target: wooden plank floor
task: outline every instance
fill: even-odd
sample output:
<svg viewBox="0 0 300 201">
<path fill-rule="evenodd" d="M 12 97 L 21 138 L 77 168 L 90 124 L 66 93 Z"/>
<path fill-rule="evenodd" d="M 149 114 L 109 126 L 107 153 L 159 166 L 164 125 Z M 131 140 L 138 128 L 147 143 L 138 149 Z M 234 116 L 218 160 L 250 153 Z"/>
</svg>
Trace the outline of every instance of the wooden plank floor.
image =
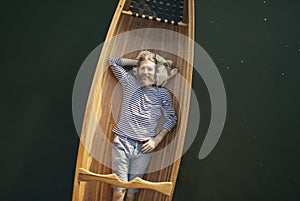
<svg viewBox="0 0 300 201">
<path fill-rule="evenodd" d="M 79 182 L 78 173 L 78 168 L 84 168 L 93 172 L 101 174 L 111 173 L 111 169 L 107 167 L 111 160 L 111 144 L 106 142 L 112 141 L 114 135 L 112 129 L 116 122 L 120 105 L 122 97 L 122 89 L 118 82 L 107 65 L 107 59 L 112 56 L 122 56 L 130 58 L 135 58 L 139 51 L 130 52 L 131 49 L 141 50 L 145 47 L 151 46 L 155 43 L 161 50 L 152 50 L 166 58 L 172 60 L 174 65 L 179 67 L 179 74 L 167 84 L 167 88 L 173 93 L 173 100 L 178 119 L 178 124 L 168 136 L 166 136 L 157 149 L 158 150 L 154 155 L 149 168 L 160 168 L 158 164 L 166 164 L 176 159 L 180 158 L 184 142 L 189 107 L 192 73 L 193 45 L 190 40 L 187 40 L 183 37 L 178 37 L 178 33 L 185 35 L 193 40 L 193 1 L 189 0 L 186 4 L 186 11 L 190 10 L 186 18 L 187 22 L 189 22 L 187 27 L 163 23 L 135 17 L 120 13 L 125 1 L 121 0 L 115 15 L 107 37 L 107 40 L 122 33 L 143 28 L 158 28 L 164 30 L 162 34 L 158 32 L 153 32 L 149 29 L 135 34 L 128 34 L 123 41 L 113 41 L 104 45 L 94 77 L 86 109 L 81 135 L 81 141 L 78 153 L 78 160 L 75 175 L 73 195 L 73 201 L 102 201 L 111 200 L 111 195 L 112 191 L 110 185 L 100 182 Z M 175 185 L 180 163 L 180 159 L 171 165 L 159 171 L 152 172 L 145 175 L 144 179 L 151 181 L 172 181 Z M 167 196 L 153 190 L 141 189 L 136 199 L 140 201 L 167 201 L 172 200 L 172 196 Z M 162 50 L 173 49 L 173 54 Z M 183 58 L 178 57 L 177 55 L 183 55 Z M 170 33 L 168 30 L 175 31 Z M 115 105 L 113 109 L 111 105 Z M 99 159 L 102 163 L 98 163 Z"/>
</svg>

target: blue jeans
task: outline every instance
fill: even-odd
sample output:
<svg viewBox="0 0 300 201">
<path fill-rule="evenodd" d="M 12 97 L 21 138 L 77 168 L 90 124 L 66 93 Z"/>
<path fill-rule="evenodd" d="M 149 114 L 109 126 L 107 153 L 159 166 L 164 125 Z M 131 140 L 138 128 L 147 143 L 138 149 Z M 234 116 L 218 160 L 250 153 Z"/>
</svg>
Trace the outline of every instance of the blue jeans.
<svg viewBox="0 0 300 201">
<path fill-rule="evenodd" d="M 140 150 L 142 145 L 140 142 L 123 136 L 116 135 L 113 141 L 112 152 L 112 169 L 115 174 L 123 181 L 130 181 L 136 177 L 142 178 L 148 166 L 151 159 L 152 153 L 144 153 Z M 136 193 L 139 189 L 128 189 L 128 193 Z M 121 187 L 115 186 L 111 186 L 117 190 L 123 190 L 126 189 Z"/>
</svg>

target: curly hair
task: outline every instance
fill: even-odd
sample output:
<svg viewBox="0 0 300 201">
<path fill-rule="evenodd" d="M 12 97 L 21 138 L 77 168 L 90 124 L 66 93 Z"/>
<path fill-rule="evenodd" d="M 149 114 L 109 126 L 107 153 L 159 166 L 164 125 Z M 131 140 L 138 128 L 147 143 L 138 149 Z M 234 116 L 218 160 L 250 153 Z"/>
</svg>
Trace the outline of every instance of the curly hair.
<svg viewBox="0 0 300 201">
<path fill-rule="evenodd" d="M 148 60 L 154 62 L 156 65 L 157 63 L 156 56 L 157 55 L 149 51 L 145 50 L 143 51 L 141 51 L 138 55 L 136 59 L 138 60 L 137 65 L 140 66 L 140 63 L 145 60 Z"/>
</svg>

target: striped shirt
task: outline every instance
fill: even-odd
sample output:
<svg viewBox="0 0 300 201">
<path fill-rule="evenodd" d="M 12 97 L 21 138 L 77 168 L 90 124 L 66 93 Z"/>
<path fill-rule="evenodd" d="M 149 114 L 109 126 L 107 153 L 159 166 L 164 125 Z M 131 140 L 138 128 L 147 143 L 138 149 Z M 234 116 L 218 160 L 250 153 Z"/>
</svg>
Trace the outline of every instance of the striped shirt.
<svg viewBox="0 0 300 201">
<path fill-rule="evenodd" d="M 119 121 L 113 129 L 116 134 L 134 139 L 135 140 L 143 141 L 155 136 L 159 118 L 163 117 L 163 127 L 169 131 L 175 126 L 177 119 L 173 104 L 172 99 L 168 90 L 162 87 L 155 86 L 148 88 L 140 86 L 135 76 L 126 71 L 123 67 L 121 58 L 114 58 L 109 60 L 109 64 L 114 74 L 120 82 L 123 87 L 123 97 Z"/>
</svg>

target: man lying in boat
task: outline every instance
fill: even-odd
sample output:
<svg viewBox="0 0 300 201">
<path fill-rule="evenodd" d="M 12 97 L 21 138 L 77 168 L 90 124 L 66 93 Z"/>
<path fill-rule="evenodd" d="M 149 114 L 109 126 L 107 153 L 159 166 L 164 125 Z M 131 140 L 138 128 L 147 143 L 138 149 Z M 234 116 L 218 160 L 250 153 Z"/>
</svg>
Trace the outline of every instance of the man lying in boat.
<svg viewBox="0 0 300 201">
<path fill-rule="evenodd" d="M 122 181 L 129 181 L 137 177 L 142 178 L 149 164 L 153 149 L 159 144 L 166 134 L 170 132 L 177 122 L 177 118 L 169 91 L 165 88 L 156 86 L 157 67 L 159 66 L 156 54 L 148 51 L 143 51 L 138 55 L 137 60 L 122 58 L 109 59 L 109 64 L 114 74 L 123 87 L 123 98 L 119 121 L 113 129 L 115 136 L 113 141 L 112 156 L 112 169 Z M 133 201 L 136 193 L 139 189 L 127 189 L 127 194 L 125 189 L 117 186 L 113 186 L 113 201 L 123 201 L 126 193 L 126 201 Z M 129 72 L 125 72 L 124 66 L 134 66 L 138 67 L 135 76 Z M 157 134 L 156 131 L 158 121 L 163 114 L 164 122 L 162 129 Z"/>
</svg>

